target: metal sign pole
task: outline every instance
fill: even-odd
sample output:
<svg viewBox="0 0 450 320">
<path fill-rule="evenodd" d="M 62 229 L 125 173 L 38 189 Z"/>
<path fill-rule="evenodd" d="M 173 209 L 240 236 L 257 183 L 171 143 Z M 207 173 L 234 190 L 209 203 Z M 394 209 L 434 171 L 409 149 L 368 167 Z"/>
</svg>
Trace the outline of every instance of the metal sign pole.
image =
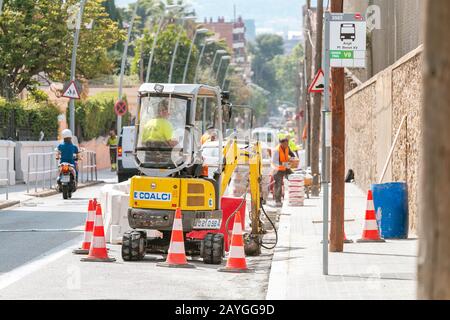
<svg viewBox="0 0 450 320">
<path fill-rule="evenodd" d="M 321 168 L 322 178 L 323 202 L 323 275 L 328 275 L 328 237 L 329 229 L 328 225 L 329 209 L 329 179 L 326 168 L 327 168 L 327 145 L 330 141 L 327 141 L 327 132 L 326 134 L 328 115 L 330 112 L 330 90 L 329 92 L 330 85 L 329 81 L 330 75 L 330 60 L 329 53 L 330 31 L 330 17 L 329 13 L 325 13 L 325 36 L 324 40 L 325 42 L 323 56 L 324 86 L 324 101 L 322 113 L 322 164 Z"/>
<path fill-rule="evenodd" d="M 135 8 L 133 14 L 132 19 L 129 26 L 128 33 L 124 48 L 121 64 L 121 70 L 119 82 L 119 88 L 118 101 L 122 100 L 123 90 L 123 82 L 125 70 L 129 44 L 133 27 L 134 22 L 136 18 L 138 6 L 139 6 L 139 1 L 137 1 L 135 5 Z M 122 116 L 118 115 L 117 118 L 117 133 L 118 137 L 121 133 L 122 123 Z"/>
<path fill-rule="evenodd" d="M 72 53 L 71 70 L 71 80 L 74 81 L 76 80 L 76 65 L 77 51 L 81 29 L 81 24 L 85 6 L 87 0 L 81 0 L 80 9 L 76 24 L 76 29 L 74 39 L 74 44 Z M 69 102 L 70 122 L 70 129 L 75 136 L 75 101 L 72 97 Z"/>
</svg>

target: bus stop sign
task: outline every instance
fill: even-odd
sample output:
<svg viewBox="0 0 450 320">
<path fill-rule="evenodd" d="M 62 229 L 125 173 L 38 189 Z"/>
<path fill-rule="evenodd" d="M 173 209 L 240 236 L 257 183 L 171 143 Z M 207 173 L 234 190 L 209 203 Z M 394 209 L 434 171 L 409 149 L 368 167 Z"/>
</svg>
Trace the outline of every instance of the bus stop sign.
<svg viewBox="0 0 450 320">
<path fill-rule="evenodd" d="M 330 66 L 340 68 L 366 68 L 366 22 L 361 14 L 337 13 L 332 13 L 330 16 L 330 35 L 329 44 Z"/>
</svg>

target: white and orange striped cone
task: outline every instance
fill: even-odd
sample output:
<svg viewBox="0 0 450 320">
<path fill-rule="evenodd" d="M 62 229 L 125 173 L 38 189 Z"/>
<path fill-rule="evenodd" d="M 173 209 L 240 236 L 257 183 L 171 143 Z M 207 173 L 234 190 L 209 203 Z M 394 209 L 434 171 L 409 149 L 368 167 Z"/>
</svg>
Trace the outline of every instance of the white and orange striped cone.
<svg viewBox="0 0 450 320">
<path fill-rule="evenodd" d="M 117 259 L 108 257 L 105 238 L 103 223 L 101 204 L 97 204 L 96 209 L 94 228 L 93 236 L 90 248 L 88 257 L 80 259 L 81 261 L 88 262 L 113 262 Z"/>
<path fill-rule="evenodd" d="M 349 244 L 349 243 L 353 243 L 354 241 L 352 239 L 348 239 L 346 236 L 345 230 L 344 232 L 344 243 Z"/>
<path fill-rule="evenodd" d="M 239 210 L 235 216 L 234 223 L 229 254 L 225 268 L 219 268 L 218 271 L 221 272 L 246 273 L 254 272 L 254 269 L 248 269 L 245 255 L 243 235 L 241 218 Z"/>
<path fill-rule="evenodd" d="M 371 242 L 385 242 L 385 240 L 381 238 L 377 223 L 375 209 L 373 199 L 372 191 L 370 190 L 368 191 L 367 206 L 365 220 L 363 232 L 361 239 L 357 240 L 358 243 Z"/>
<path fill-rule="evenodd" d="M 167 257 L 165 262 L 157 263 L 157 266 L 163 267 L 184 268 L 197 268 L 193 265 L 188 263 L 185 251 L 183 231 L 182 224 L 182 216 L 181 209 L 177 207 L 175 214 L 172 231 L 170 244 Z"/>
<path fill-rule="evenodd" d="M 96 211 L 97 199 L 89 200 L 89 201 L 87 218 L 85 224 L 84 239 L 82 244 L 80 248 L 78 249 L 73 250 L 74 255 L 75 254 L 88 254 L 90 249 L 93 233 L 94 227 L 94 223 Z"/>
</svg>

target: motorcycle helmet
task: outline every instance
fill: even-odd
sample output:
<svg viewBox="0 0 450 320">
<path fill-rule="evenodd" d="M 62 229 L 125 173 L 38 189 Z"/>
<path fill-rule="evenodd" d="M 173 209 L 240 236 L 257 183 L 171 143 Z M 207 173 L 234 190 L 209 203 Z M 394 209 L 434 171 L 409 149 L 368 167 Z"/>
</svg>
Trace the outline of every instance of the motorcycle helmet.
<svg viewBox="0 0 450 320">
<path fill-rule="evenodd" d="M 66 129 L 62 131 L 62 138 L 64 139 L 68 138 L 72 138 L 72 131 L 70 129 Z"/>
</svg>

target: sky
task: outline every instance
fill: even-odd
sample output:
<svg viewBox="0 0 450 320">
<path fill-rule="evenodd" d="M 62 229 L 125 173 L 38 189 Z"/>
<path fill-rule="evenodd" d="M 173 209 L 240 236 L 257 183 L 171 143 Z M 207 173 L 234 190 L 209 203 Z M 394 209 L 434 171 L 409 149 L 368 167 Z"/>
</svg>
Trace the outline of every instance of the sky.
<svg viewBox="0 0 450 320">
<path fill-rule="evenodd" d="M 233 5 L 236 5 L 237 16 L 241 15 L 245 19 L 255 19 L 256 27 L 258 33 L 265 32 L 276 32 L 301 31 L 301 10 L 305 0 L 187 0 L 196 11 L 200 22 L 206 17 L 212 17 L 215 22 L 219 16 L 224 16 L 227 21 L 233 19 L 234 14 Z M 124 6 L 137 0 L 116 0 L 116 5 L 120 6 Z"/>
</svg>

